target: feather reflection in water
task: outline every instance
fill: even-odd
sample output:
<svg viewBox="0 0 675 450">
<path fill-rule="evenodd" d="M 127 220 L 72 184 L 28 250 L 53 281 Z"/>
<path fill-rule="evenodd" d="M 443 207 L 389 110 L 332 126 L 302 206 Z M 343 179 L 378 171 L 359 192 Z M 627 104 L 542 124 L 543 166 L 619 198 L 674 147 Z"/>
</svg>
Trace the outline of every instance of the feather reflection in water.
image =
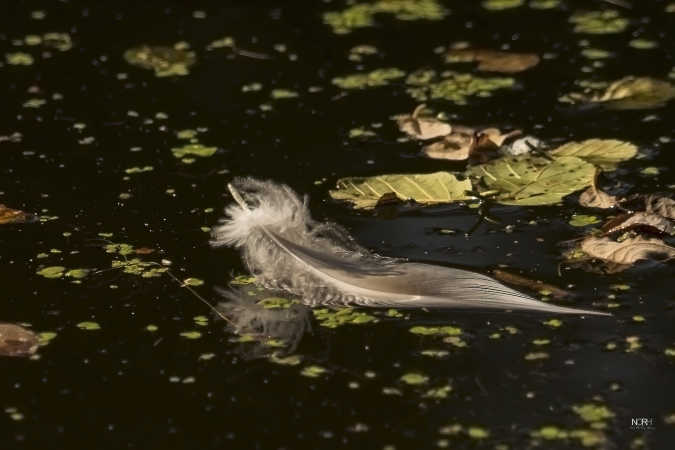
<svg viewBox="0 0 675 450">
<path fill-rule="evenodd" d="M 296 301 L 289 301 L 279 304 L 272 304 L 265 302 L 271 298 L 266 298 L 261 294 L 242 288 L 232 289 L 217 289 L 218 293 L 227 300 L 217 304 L 216 309 L 228 318 L 227 325 L 230 331 L 255 343 L 253 349 L 247 349 L 245 353 L 247 357 L 253 358 L 267 355 L 279 351 L 283 353 L 290 353 L 294 351 L 306 331 L 311 331 L 310 309 Z M 275 344 L 270 346 L 271 341 Z"/>
</svg>

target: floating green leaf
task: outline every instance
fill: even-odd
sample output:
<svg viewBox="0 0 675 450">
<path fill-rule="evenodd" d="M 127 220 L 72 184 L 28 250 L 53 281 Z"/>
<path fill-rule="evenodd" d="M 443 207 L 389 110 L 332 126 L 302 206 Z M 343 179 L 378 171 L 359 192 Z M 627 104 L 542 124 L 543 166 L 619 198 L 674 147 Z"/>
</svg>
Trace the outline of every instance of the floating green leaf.
<svg viewBox="0 0 675 450">
<path fill-rule="evenodd" d="M 352 139 L 357 139 L 359 138 L 364 139 L 374 137 L 376 136 L 376 133 L 363 127 L 357 127 L 359 128 L 354 128 L 350 129 L 348 133 L 348 137 Z"/>
<path fill-rule="evenodd" d="M 572 406 L 573 411 L 581 417 L 584 421 L 589 422 L 594 422 L 603 421 L 611 418 L 616 415 L 604 405 L 600 405 L 589 403 L 585 404 Z"/>
<path fill-rule="evenodd" d="M 88 321 L 83 321 L 85 322 L 81 322 L 76 325 L 77 327 L 83 330 L 91 331 L 95 330 L 99 330 L 101 329 L 100 325 L 96 322 Z"/>
<path fill-rule="evenodd" d="M 297 301 L 284 298 L 276 297 L 270 297 L 259 301 L 258 304 L 262 306 L 266 309 L 289 309 L 292 305 L 297 303 Z"/>
<path fill-rule="evenodd" d="M 31 108 L 36 109 L 41 107 L 46 104 L 47 101 L 44 99 L 32 98 L 24 102 L 22 106 L 26 108 Z"/>
<path fill-rule="evenodd" d="M 471 438 L 476 439 L 484 439 L 488 437 L 489 437 L 490 433 L 489 431 L 483 428 L 475 426 L 473 426 L 468 428 L 467 433 Z"/>
<path fill-rule="evenodd" d="M 595 167 L 579 158 L 566 156 L 551 160 L 541 157 L 532 157 L 524 155 L 512 157 L 508 156 L 499 158 L 488 163 L 471 167 L 467 173 L 482 181 L 486 190 L 494 190 L 498 192 L 496 200 L 503 204 L 524 206 L 554 204 L 559 202 L 567 195 L 591 185 L 595 174 Z"/>
<path fill-rule="evenodd" d="M 429 379 L 426 375 L 416 372 L 411 372 L 403 375 L 400 379 L 405 383 L 411 385 L 419 385 L 427 383 Z"/>
<path fill-rule="evenodd" d="M 379 0 L 368 3 L 356 3 L 341 11 L 332 11 L 323 14 L 323 22 L 332 27 L 334 34 L 346 34 L 357 28 L 369 27 L 375 25 L 374 16 L 378 14 L 389 14 L 400 20 L 408 21 L 419 20 L 440 20 L 449 13 L 437 0 Z"/>
<path fill-rule="evenodd" d="M 577 227 L 582 227 L 594 224 L 599 222 L 601 220 L 596 216 L 579 214 L 575 214 L 569 222 L 570 225 Z"/>
<path fill-rule="evenodd" d="M 424 393 L 422 397 L 424 398 L 443 399 L 447 398 L 452 389 L 451 385 L 448 385 L 437 388 L 430 389 Z"/>
<path fill-rule="evenodd" d="M 61 278 L 64 274 L 66 268 L 61 266 L 49 266 L 51 267 L 46 267 L 38 271 L 37 274 L 46 278 L 54 279 L 55 278 Z"/>
<path fill-rule="evenodd" d="M 484 0 L 482 3 L 483 8 L 493 11 L 498 11 L 502 10 L 509 9 L 521 6 L 524 4 L 524 0 Z"/>
<path fill-rule="evenodd" d="M 618 33 L 624 31 L 630 22 L 621 16 L 616 10 L 605 10 L 603 11 L 595 11 L 577 12 L 570 17 L 569 21 L 575 25 L 574 32 L 592 34 L 605 34 Z"/>
<path fill-rule="evenodd" d="M 651 166 L 649 166 L 644 168 L 639 172 L 642 174 L 648 176 L 655 176 L 659 174 L 661 170 L 657 167 Z"/>
<path fill-rule="evenodd" d="M 594 60 L 597 59 L 605 59 L 610 57 L 614 54 L 606 50 L 595 48 L 586 48 L 581 51 L 581 55 L 588 59 Z"/>
<path fill-rule="evenodd" d="M 71 36 L 67 33 L 50 32 L 43 35 L 41 40 L 43 45 L 47 47 L 53 48 L 63 52 L 70 50 L 73 46 Z"/>
<path fill-rule="evenodd" d="M 112 268 L 118 268 L 122 269 L 124 273 L 140 276 L 144 278 L 150 278 L 159 277 L 168 270 L 168 267 L 164 267 L 160 266 L 156 263 L 143 261 L 138 258 L 131 258 L 133 259 L 118 260 L 114 260 L 110 263 Z"/>
<path fill-rule="evenodd" d="M 135 166 L 137 167 L 133 167 L 125 169 L 125 173 L 130 174 L 137 174 L 142 173 L 149 172 L 154 170 L 153 166 L 147 166 L 141 167 Z"/>
<path fill-rule="evenodd" d="M 629 46 L 634 48 L 643 50 L 652 49 L 658 47 L 658 42 L 652 40 L 644 39 L 634 39 L 629 42 Z"/>
<path fill-rule="evenodd" d="M 458 180 L 455 175 L 448 172 L 437 172 L 428 174 L 401 174 L 385 175 L 363 178 L 359 177 L 343 178 L 337 181 L 337 189 L 330 191 L 331 197 L 336 200 L 343 200 L 352 203 L 355 208 L 360 209 L 373 208 L 384 194 L 392 193 L 402 200 L 413 200 L 418 203 L 425 204 L 448 203 L 467 199 L 466 191 L 470 191 L 472 187 L 470 180 Z"/>
<path fill-rule="evenodd" d="M 350 75 L 343 77 L 337 77 L 332 80 L 332 83 L 337 86 L 344 89 L 365 89 L 371 87 L 385 86 L 392 80 L 404 77 L 406 73 L 401 70 L 396 68 L 384 68 L 382 69 L 377 69 L 368 73 L 359 73 Z"/>
<path fill-rule="evenodd" d="M 443 339 L 443 343 L 447 343 L 459 348 L 463 348 L 467 347 L 467 343 L 462 339 L 458 336 L 448 336 Z"/>
<path fill-rule="evenodd" d="M 90 269 L 80 268 L 76 269 L 72 269 L 65 273 L 65 276 L 68 277 L 76 279 L 81 279 L 86 277 L 90 273 Z"/>
<path fill-rule="evenodd" d="M 291 355 L 284 357 L 279 356 L 277 353 L 274 353 L 268 357 L 269 361 L 281 365 L 296 366 L 302 362 L 302 355 Z"/>
<path fill-rule="evenodd" d="M 177 44 L 173 47 L 144 45 L 127 50 L 124 54 L 124 58 L 128 63 L 142 68 L 154 70 L 156 77 L 162 77 L 189 74 L 189 69 L 196 61 L 196 54 L 192 51 L 188 51 L 184 47 Z"/>
<path fill-rule="evenodd" d="M 270 97 L 273 99 L 281 99 L 296 98 L 300 95 L 295 91 L 294 91 L 286 89 L 273 89 L 270 93 Z"/>
<path fill-rule="evenodd" d="M 545 359 L 547 359 L 551 356 L 546 352 L 532 352 L 525 355 L 524 359 L 529 361 Z"/>
<path fill-rule="evenodd" d="M 543 10 L 556 8 L 560 4 L 560 0 L 530 0 L 529 5 L 530 8 L 535 9 Z"/>
<path fill-rule="evenodd" d="M 190 277 L 183 280 L 183 285 L 186 286 L 190 286 L 194 287 L 203 285 L 204 281 L 200 279 L 192 277 Z"/>
<path fill-rule="evenodd" d="M 44 346 L 46 345 L 57 336 L 57 332 L 52 332 L 46 331 L 48 332 L 42 332 L 37 335 L 39 340 L 39 344 L 40 346 Z"/>
<path fill-rule="evenodd" d="M 422 70 L 411 73 L 405 81 L 410 87 L 406 90 L 411 97 L 419 101 L 425 101 L 435 99 L 442 99 L 451 101 L 459 105 L 466 105 L 468 98 L 473 96 L 484 97 L 490 97 L 493 91 L 514 86 L 516 81 L 512 78 L 496 77 L 478 77 L 471 74 L 448 71 L 442 73 L 439 79 L 434 70 Z"/>
<path fill-rule="evenodd" d="M 542 322 L 543 324 L 548 326 L 552 328 L 559 328 L 563 323 L 561 320 L 557 319 L 550 319 L 550 320 Z"/>
<path fill-rule="evenodd" d="M 343 308 L 332 310 L 327 308 L 313 309 L 314 316 L 318 320 L 320 325 L 329 328 L 335 328 L 339 326 L 350 324 L 365 324 L 379 321 L 376 317 L 361 311 L 356 310 L 353 308 Z"/>
<path fill-rule="evenodd" d="M 113 243 L 111 244 L 106 244 L 105 249 L 106 253 L 110 253 L 117 254 L 124 256 L 135 253 L 135 249 L 132 245 L 124 243 Z"/>
<path fill-rule="evenodd" d="M 311 378 L 317 378 L 326 372 L 326 369 L 320 366 L 314 365 L 304 367 L 300 374 L 303 376 Z"/>
<path fill-rule="evenodd" d="M 569 436 L 568 432 L 559 428 L 555 426 L 544 426 L 539 429 L 532 432 L 531 436 L 541 438 L 546 440 L 563 439 L 567 438 Z"/>
<path fill-rule="evenodd" d="M 255 282 L 255 276 L 239 275 L 234 278 L 230 283 L 232 285 L 236 285 L 238 286 L 251 284 Z"/>
<path fill-rule="evenodd" d="M 449 351 L 445 350 L 427 349 L 429 350 L 424 350 L 420 352 L 422 355 L 434 358 L 443 358 L 449 355 Z"/>
<path fill-rule="evenodd" d="M 410 328 L 409 332 L 414 334 L 423 335 L 448 336 L 458 336 L 462 334 L 462 330 L 459 328 L 451 326 L 433 327 L 419 326 L 415 326 Z"/>
<path fill-rule="evenodd" d="M 195 139 L 198 134 L 198 130 L 189 129 L 185 129 L 177 132 L 176 135 L 178 139 L 187 140 Z"/>
<path fill-rule="evenodd" d="M 191 331 L 180 332 L 180 336 L 192 340 L 201 338 L 202 334 L 198 331 L 193 330 Z"/>
<path fill-rule="evenodd" d="M 199 144 L 188 144 L 181 147 L 176 147 L 171 149 L 171 150 L 175 158 L 182 158 L 188 155 L 203 157 L 209 157 L 214 155 L 217 151 L 217 147 L 207 147 L 203 145 Z"/>
<path fill-rule="evenodd" d="M 5 58 L 8 64 L 13 65 L 24 65 L 26 66 L 34 64 L 34 59 L 31 54 L 22 52 L 16 52 L 14 53 L 9 53 L 5 54 Z"/>
</svg>

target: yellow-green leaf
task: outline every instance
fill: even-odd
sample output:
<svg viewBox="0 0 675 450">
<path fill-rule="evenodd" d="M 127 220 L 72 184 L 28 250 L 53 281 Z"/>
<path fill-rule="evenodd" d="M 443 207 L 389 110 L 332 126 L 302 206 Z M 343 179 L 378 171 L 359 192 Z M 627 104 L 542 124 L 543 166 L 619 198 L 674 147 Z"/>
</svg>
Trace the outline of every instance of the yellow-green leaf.
<svg viewBox="0 0 675 450">
<path fill-rule="evenodd" d="M 207 147 L 200 144 L 188 144 L 180 147 L 176 147 L 171 149 L 173 154 L 176 158 L 183 158 L 184 156 L 191 155 L 202 157 L 209 157 L 216 153 L 218 147 Z"/>
<path fill-rule="evenodd" d="M 617 140 L 594 139 L 590 139 L 580 142 L 569 142 L 553 150 L 551 154 L 557 157 L 564 156 L 575 156 L 599 167 L 605 170 L 614 170 L 619 162 L 633 158 L 637 153 L 637 147 L 630 143 Z"/>
<path fill-rule="evenodd" d="M 576 157 L 564 156 L 551 161 L 542 157 L 521 156 L 503 157 L 484 164 L 471 167 L 467 173 L 481 180 L 486 190 L 498 190 L 496 199 L 499 203 L 511 205 L 542 205 L 558 203 L 567 195 L 590 185 L 593 181 L 595 170 L 594 166 Z"/>
<path fill-rule="evenodd" d="M 363 178 L 359 177 L 341 178 L 337 183 L 337 189 L 330 191 L 331 197 L 336 200 L 343 200 L 352 203 L 355 208 L 360 209 L 373 208 L 384 194 L 393 193 L 402 200 L 413 200 L 418 203 L 425 204 L 448 203 L 467 199 L 466 191 L 472 190 L 470 179 L 458 180 L 454 174 L 447 172 L 436 172 L 428 174 L 394 174 Z"/>
<path fill-rule="evenodd" d="M 38 271 L 37 274 L 42 276 L 46 278 L 60 278 L 64 275 L 65 267 L 61 266 L 49 266 L 51 267 L 46 267 Z"/>
<path fill-rule="evenodd" d="M 189 69 L 196 61 L 196 55 L 194 51 L 189 51 L 178 44 L 172 47 L 144 45 L 130 49 L 124 52 L 124 58 L 129 64 L 146 69 L 152 69 L 157 77 L 162 77 L 189 74 Z"/>
</svg>

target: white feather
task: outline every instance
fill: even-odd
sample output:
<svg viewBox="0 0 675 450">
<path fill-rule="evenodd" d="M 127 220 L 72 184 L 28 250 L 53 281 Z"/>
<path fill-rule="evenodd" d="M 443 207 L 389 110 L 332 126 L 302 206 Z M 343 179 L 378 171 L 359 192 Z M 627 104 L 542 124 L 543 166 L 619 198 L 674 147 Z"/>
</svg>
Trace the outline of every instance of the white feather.
<svg viewBox="0 0 675 450">
<path fill-rule="evenodd" d="M 460 269 L 410 262 L 378 256 L 359 246 L 345 229 L 335 224 L 315 222 L 310 216 L 306 198 L 302 199 L 287 186 L 248 178 L 238 178 L 228 186 L 236 202 L 226 208 L 226 216 L 214 231 L 212 245 L 217 246 L 229 245 L 241 249 L 245 263 L 258 282 L 267 288 L 282 290 L 302 298 L 306 305 L 348 305 L 407 308 L 484 308 L 533 310 L 559 313 L 607 315 L 606 313 L 562 307 L 541 302 L 512 289 L 485 275 Z"/>
</svg>

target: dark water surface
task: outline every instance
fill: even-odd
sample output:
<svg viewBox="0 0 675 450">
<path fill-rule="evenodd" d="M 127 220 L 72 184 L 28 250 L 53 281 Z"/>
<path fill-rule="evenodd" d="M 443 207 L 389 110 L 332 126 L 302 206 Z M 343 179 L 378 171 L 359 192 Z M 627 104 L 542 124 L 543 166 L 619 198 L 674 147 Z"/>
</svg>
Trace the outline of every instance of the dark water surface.
<svg viewBox="0 0 675 450">
<path fill-rule="evenodd" d="M 675 358 L 665 350 L 675 348 L 673 264 L 645 263 L 612 276 L 559 268 L 562 241 L 579 237 L 583 231 L 567 224 L 573 212 L 587 213 L 571 196 L 561 207 L 493 207 L 490 213 L 502 223 L 483 223 L 468 238 L 464 234 L 477 222 L 476 210 L 463 206 L 438 207 L 388 218 L 356 213 L 331 201 L 328 192 L 340 176 L 464 169 L 462 164 L 418 158 L 416 143 L 397 143 L 399 134 L 388 117 L 415 108 L 402 82 L 347 94 L 330 83 L 333 77 L 380 67 L 446 69 L 433 48 L 460 40 L 480 46 L 557 54 L 532 70 L 515 76 L 518 87 L 495 92 L 490 99 L 470 98 L 466 107 L 443 101 L 432 104 L 461 124 L 520 128 L 547 141 L 609 137 L 634 142 L 646 157 L 630 160 L 606 178 L 621 194 L 673 191 L 673 105 L 653 111 L 575 112 L 556 101 L 580 78 L 614 80 L 630 74 L 666 78 L 674 64 L 675 13 L 665 14 L 666 1 L 634 1 L 633 9 L 617 9 L 632 22 L 624 33 L 597 36 L 573 34 L 567 17 L 578 8 L 606 9 L 609 3 L 563 1 L 557 9 L 541 11 L 526 7 L 491 13 L 472 1 L 444 1 L 452 13 L 442 21 L 401 21 L 382 15 L 375 26 L 336 36 L 321 18 L 324 11 L 345 9 L 345 2 L 197 1 L 167 2 L 5 1 L 0 8 L 0 53 L 26 52 L 34 55 L 34 64 L 1 66 L 0 135 L 23 134 L 21 142 L 0 142 L 0 204 L 58 219 L 22 225 L 0 225 L 0 321 L 29 324 L 37 332 L 57 332 L 35 360 L 0 358 L 0 449 L 89 448 L 209 449 L 222 448 L 579 448 L 672 448 L 675 444 Z M 414 312 L 405 319 L 379 316 L 380 322 L 327 329 L 316 324 L 295 352 L 304 358 L 300 365 L 286 366 L 247 356 L 247 349 L 191 293 L 166 275 L 149 279 L 111 269 L 110 242 L 155 249 L 144 261 L 171 260 L 171 271 L 179 279 L 194 277 L 205 282 L 195 290 L 214 303 L 219 299 L 212 289 L 245 272 L 237 251 L 208 247 L 209 231 L 230 199 L 224 186 L 237 174 L 271 178 L 310 195 L 313 215 L 345 225 L 362 245 L 382 254 L 485 271 L 506 264 L 511 271 L 564 287 L 571 284 L 578 297 L 569 303 L 587 308 L 617 302 L 612 318 L 563 317 L 560 328 L 542 324 L 555 316 L 523 313 Z M 166 45 L 187 40 L 199 58 L 187 76 L 159 78 L 124 61 L 123 51 L 142 44 Z M 202 127 L 199 142 L 219 149 L 213 156 L 184 165 L 170 150 L 185 144 L 175 132 Z M 13 40 L 54 31 L 70 33 L 74 48 L 43 57 L 44 46 L 16 46 Z M 408 332 L 413 325 L 459 327 L 465 348 Z M 97 268 L 77 285 L 66 279 L 47 279 L 35 273 L 45 266 Z M 583 38 L 617 55 L 588 75 L 580 69 L 592 65 L 579 54 Z M 269 55 L 270 60 L 233 55 L 226 49 L 204 50 L 207 44 L 226 35 L 234 38 L 240 48 Z M 573 408 L 586 405 L 604 408 L 612 414 L 591 426 Z M 349 129 L 383 123 L 374 140 L 350 140 Z M 374 44 L 380 51 L 358 63 L 347 58 L 350 47 Z M 536 439 L 536 431 L 551 425 L 578 437 Z M 654 50 L 639 50 L 626 45 L 637 36 L 660 43 Z M 429 377 L 425 385 L 407 385 L 400 378 L 411 371 Z M 652 430 L 631 430 L 632 417 L 654 418 Z M 451 385 L 445 399 L 424 398 L 429 389 Z M 298 98 L 270 99 L 272 88 L 299 92 Z M 315 379 L 300 374 L 312 364 L 327 370 Z M 420 354 L 430 348 L 449 352 L 441 359 Z M 39 109 L 21 106 L 31 98 L 47 100 Z M 662 168 L 658 177 L 639 174 L 646 166 Z M 259 92 L 241 92 L 252 81 L 263 84 Z M 154 170 L 128 175 L 127 168 L 148 166 Z M 80 330 L 81 322 L 96 322 L 100 330 Z M 549 357 L 528 361 L 526 354 L 545 352 Z M 200 339 L 188 339 L 181 332 L 200 330 Z M 30 17 L 36 9 L 47 12 L 42 21 Z M 626 352 L 637 336 L 642 347 Z M 551 340 L 540 347 L 533 340 Z"/>
</svg>

